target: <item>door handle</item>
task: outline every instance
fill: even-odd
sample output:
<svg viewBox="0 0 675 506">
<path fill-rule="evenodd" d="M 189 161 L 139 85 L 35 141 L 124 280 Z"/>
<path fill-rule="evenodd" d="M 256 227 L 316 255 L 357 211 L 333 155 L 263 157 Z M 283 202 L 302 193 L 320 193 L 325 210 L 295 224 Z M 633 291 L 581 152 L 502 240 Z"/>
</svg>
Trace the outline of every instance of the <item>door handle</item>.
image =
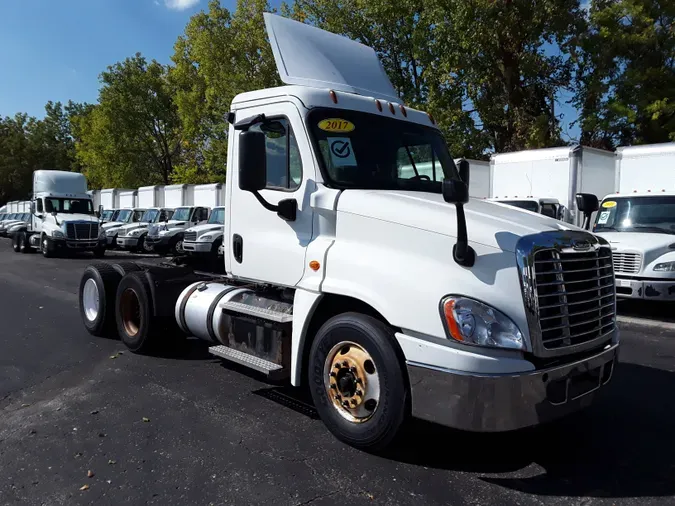
<svg viewBox="0 0 675 506">
<path fill-rule="evenodd" d="M 233 254 L 235 259 L 238 263 L 242 263 L 243 259 L 243 238 L 238 234 L 233 234 Z"/>
</svg>

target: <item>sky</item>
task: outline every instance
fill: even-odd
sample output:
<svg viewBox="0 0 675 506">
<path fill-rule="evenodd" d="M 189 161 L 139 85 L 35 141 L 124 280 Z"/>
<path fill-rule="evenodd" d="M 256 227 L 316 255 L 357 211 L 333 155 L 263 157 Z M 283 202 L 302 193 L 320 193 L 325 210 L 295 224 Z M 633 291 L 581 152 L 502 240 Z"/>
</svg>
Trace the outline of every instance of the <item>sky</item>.
<svg viewBox="0 0 675 506">
<path fill-rule="evenodd" d="M 12 116 L 21 111 L 37 117 L 44 117 L 44 105 L 48 100 L 66 102 L 70 101 L 94 103 L 97 99 L 99 85 L 98 76 L 107 66 L 140 52 L 148 59 L 155 59 L 164 64 L 169 63 L 177 37 L 182 34 L 190 16 L 202 9 L 208 9 L 208 0 L 0 0 L 0 108 L 0 116 Z M 559 97 L 556 114 L 564 114 L 563 128 L 573 136 L 578 135 L 578 128 L 569 129 L 568 124 L 576 118 L 576 111 L 565 103 L 565 97 Z M 220 0 L 223 7 L 234 9 L 236 0 Z M 282 2 L 273 0 L 271 4 L 276 6 Z"/>
</svg>

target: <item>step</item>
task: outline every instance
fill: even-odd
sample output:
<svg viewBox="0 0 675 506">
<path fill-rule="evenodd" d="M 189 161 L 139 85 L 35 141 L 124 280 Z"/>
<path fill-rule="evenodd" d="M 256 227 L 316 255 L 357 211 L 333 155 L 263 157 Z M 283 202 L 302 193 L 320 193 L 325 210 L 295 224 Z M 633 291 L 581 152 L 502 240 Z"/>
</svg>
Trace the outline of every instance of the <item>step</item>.
<svg viewBox="0 0 675 506">
<path fill-rule="evenodd" d="M 283 366 L 269 361 L 229 347 L 221 345 L 209 347 L 209 353 L 224 359 L 231 361 L 260 372 L 269 376 L 279 377 L 284 375 L 285 372 Z"/>
<path fill-rule="evenodd" d="M 256 317 L 266 320 L 273 321 L 279 323 L 287 323 L 292 322 L 292 314 L 275 311 L 270 309 L 253 306 L 239 302 L 226 301 L 219 303 L 219 307 L 225 310 Z"/>
</svg>

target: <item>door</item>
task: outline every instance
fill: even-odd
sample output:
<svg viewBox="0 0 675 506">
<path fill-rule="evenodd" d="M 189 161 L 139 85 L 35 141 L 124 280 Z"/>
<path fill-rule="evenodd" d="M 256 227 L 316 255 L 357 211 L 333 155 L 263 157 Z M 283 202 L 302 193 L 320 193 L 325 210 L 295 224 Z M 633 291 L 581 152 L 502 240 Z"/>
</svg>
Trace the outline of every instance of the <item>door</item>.
<svg viewBox="0 0 675 506">
<path fill-rule="evenodd" d="M 252 193 L 240 190 L 238 182 L 238 167 L 235 162 L 228 174 L 233 180 L 231 197 L 229 201 L 229 227 L 228 240 L 229 270 L 234 276 L 285 286 L 295 286 L 302 278 L 305 266 L 305 252 L 312 235 L 312 210 L 309 204 L 309 193 L 312 189 L 315 175 L 309 142 L 298 110 L 292 103 L 279 103 L 236 112 L 238 119 L 263 113 L 267 119 L 265 123 L 252 126 L 251 131 L 262 131 L 266 137 L 267 187 L 259 193 L 269 204 L 276 205 L 283 199 L 294 199 L 297 203 L 296 221 L 285 221 L 274 212 L 265 209 Z M 241 133 L 236 131 L 234 161 L 238 159 L 238 138 Z"/>
</svg>

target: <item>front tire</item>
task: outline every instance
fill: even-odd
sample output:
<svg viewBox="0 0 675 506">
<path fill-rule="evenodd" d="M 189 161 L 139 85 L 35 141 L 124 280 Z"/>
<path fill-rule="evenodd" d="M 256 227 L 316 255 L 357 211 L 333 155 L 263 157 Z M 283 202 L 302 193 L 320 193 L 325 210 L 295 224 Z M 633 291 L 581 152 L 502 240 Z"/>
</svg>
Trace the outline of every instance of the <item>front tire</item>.
<svg viewBox="0 0 675 506">
<path fill-rule="evenodd" d="M 122 278 L 121 274 L 109 264 L 103 263 L 96 263 L 88 266 L 85 270 L 81 279 L 79 291 L 79 300 L 80 314 L 85 327 L 90 334 L 99 337 L 114 335 L 115 324 L 115 298 L 117 287 Z"/>
<path fill-rule="evenodd" d="M 29 243 L 28 235 L 24 232 L 20 232 L 19 231 L 17 240 L 19 245 L 19 252 L 23 254 L 29 253 L 31 250 Z"/>
<path fill-rule="evenodd" d="M 322 421 L 337 438 L 354 447 L 370 451 L 380 451 L 392 442 L 408 418 L 410 409 L 408 381 L 393 332 L 386 324 L 372 317 L 357 313 L 346 313 L 331 318 L 318 330 L 310 351 L 308 374 L 312 398 Z"/>
<path fill-rule="evenodd" d="M 45 258 L 50 258 L 54 257 L 53 242 L 45 235 L 43 235 L 41 241 L 41 252 Z"/>
<path fill-rule="evenodd" d="M 14 252 L 18 253 L 21 251 L 20 248 L 19 239 L 20 233 L 16 232 L 12 237 L 12 247 Z"/>
</svg>

